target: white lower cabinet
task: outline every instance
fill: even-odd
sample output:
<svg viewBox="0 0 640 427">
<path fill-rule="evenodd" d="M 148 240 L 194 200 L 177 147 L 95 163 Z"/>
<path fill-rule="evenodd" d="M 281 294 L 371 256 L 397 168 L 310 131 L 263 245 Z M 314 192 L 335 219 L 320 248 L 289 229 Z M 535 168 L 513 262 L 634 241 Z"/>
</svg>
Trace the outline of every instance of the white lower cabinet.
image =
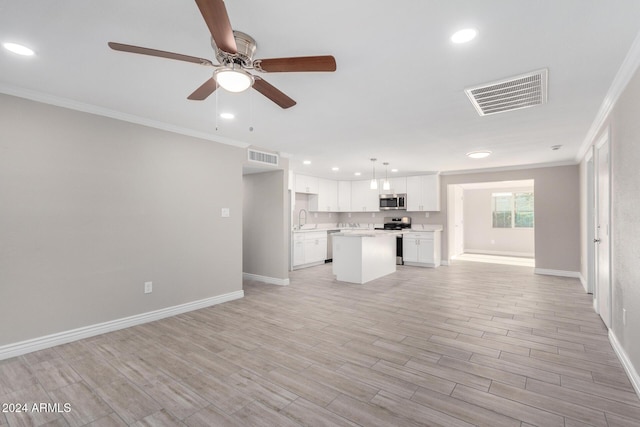
<svg viewBox="0 0 640 427">
<path fill-rule="evenodd" d="M 294 232 L 293 247 L 293 268 L 296 269 L 324 263 L 327 255 L 327 231 L 310 231 L 308 232 Z"/>
<path fill-rule="evenodd" d="M 433 232 L 413 232 L 403 234 L 403 261 L 405 265 L 409 265 L 425 267 L 438 267 L 441 263 L 441 231 L 435 231 Z"/>
</svg>

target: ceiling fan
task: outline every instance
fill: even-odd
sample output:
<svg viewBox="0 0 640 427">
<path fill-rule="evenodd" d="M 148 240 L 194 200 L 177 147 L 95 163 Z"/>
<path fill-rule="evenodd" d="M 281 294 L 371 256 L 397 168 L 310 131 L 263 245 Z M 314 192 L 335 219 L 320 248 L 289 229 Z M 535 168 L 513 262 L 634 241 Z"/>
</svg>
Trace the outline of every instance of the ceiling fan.
<svg viewBox="0 0 640 427">
<path fill-rule="evenodd" d="M 212 46 L 219 64 L 215 64 L 207 59 L 142 47 L 112 42 L 108 43 L 109 47 L 114 50 L 184 61 L 214 68 L 214 75 L 187 97 L 191 100 L 204 100 L 216 90 L 219 86 L 232 92 L 240 92 L 252 87 L 279 106 L 284 109 L 294 106 L 295 101 L 259 76 L 251 74 L 246 70 L 253 70 L 266 73 L 273 72 L 332 72 L 336 70 L 335 58 L 331 55 L 264 59 L 252 59 L 256 49 L 256 41 L 247 34 L 232 29 L 225 5 L 223 0 L 195 0 L 212 36 Z"/>
</svg>

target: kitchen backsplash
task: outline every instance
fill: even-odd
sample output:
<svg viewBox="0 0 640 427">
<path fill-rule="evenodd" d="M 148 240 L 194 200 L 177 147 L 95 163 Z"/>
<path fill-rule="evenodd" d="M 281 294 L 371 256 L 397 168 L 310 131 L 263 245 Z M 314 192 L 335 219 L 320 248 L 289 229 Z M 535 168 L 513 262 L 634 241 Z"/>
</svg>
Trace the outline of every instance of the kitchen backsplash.
<svg viewBox="0 0 640 427">
<path fill-rule="evenodd" d="M 301 209 L 306 209 L 306 221 L 305 223 L 303 213 L 302 224 L 330 224 L 334 223 L 363 224 L 382 224 L 385 217 L 400 216 L 411 216 L 413 224 L 444 224 L 444 215 L 440 212 L 429 212 L 429 217 L 426 217 L 424 212 L 389 211 L 385 212 L 356 212 L 348 213 L 344 212 L 340 213 L 316 212 L 309 212 L 309 195 L 296 192 L 295 199 L 295 205 L 293 211 L 293 226 L 298 226 L 299 213 Z"/>
</svg>

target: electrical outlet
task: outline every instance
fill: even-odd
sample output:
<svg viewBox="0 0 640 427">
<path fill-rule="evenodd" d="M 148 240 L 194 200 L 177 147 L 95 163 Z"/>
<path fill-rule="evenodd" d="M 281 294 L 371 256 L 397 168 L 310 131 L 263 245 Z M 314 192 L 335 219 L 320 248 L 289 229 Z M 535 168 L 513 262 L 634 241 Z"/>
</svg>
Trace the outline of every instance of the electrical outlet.
<svg viewBox="0 0 640 427">
<path fill-rule="evenodd" d="M 626 326 L 626 322 L 627 318 L 626 314 L 626 310 L 624 307 L 622 310 L 622 318 L 623 326 Z"/>
<path fill-rule="evenodd" d="M 429 216 L 429 212 L 425 212 L 425 217 L 428 218 L 429 218 L 430 214 Z"/>
<path fill-rule="evenodd" d="M 377 215 L 374 213 L 373 212 L 371 216 L 374 217 Z"/>
<path fill-rule="evenodd" d="M 145 282 L 144 285 L 144 292 L 145 294 L 153 292 L 152 291 L 152 282 Z"/>
</svg>

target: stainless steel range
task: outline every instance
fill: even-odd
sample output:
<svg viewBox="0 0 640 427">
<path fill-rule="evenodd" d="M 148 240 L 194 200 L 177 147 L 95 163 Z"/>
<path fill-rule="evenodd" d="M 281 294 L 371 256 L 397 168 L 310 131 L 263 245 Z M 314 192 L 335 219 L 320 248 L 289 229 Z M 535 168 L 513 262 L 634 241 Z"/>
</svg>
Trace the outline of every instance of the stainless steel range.
<svg viewBox="0 0 640 427">
<path fill-rule="evenodd" d="M 411 217 L 406 216 L 402 217 L 385 217 L 384 219 L 383 228 L 375 228 L 381 230 L 402 230 L 411 228 Z M 396 241 L 396 265 L 403 265 L 403 243 L 402 234 L 398 234 Z"/>
</svg>

